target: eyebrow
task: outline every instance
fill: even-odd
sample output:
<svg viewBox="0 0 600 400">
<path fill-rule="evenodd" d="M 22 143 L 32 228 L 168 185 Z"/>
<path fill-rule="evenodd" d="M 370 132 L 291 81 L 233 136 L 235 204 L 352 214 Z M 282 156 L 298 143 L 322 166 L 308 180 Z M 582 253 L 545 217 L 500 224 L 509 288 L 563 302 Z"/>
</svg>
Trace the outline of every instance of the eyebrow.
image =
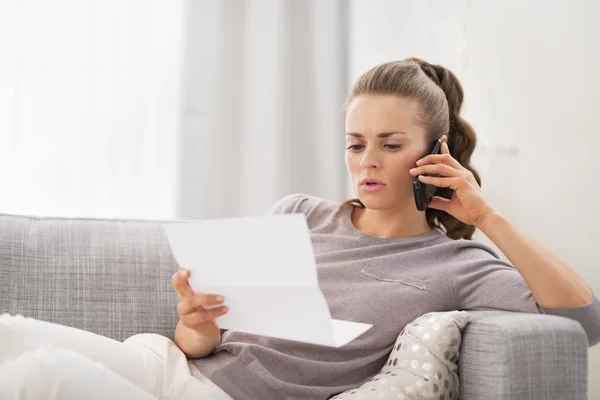
<svg viewBox="0 0 600 400">
<path fill-rule="evenodd" d="M 400 134 L 407 135 L 405 134 L 407 133 L 398 131 L 399 132 L 383 132 L 378 134 L 377 137 L 380 138 L 386 138 L 396 134 Z M 352 136 L 358 138 L 363 138 L 364 136 L 362 134 L 353 132 L 349 132 L 345 135 Z"/>
</svg>

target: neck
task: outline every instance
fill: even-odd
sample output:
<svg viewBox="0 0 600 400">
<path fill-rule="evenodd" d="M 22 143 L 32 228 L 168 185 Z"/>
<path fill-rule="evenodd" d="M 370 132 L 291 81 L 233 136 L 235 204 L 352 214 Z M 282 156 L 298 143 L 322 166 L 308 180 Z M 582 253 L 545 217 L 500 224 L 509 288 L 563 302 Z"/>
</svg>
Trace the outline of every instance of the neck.
<svg viewBox="0 0 600 400">
<path fill-rule="evenodd" d="M 382 238 L 402 238 L 414 236 L 426 233 L 432 231 L 428 225 L 424 213 L 416 210 L 374 210 L 366 208 L 359 208 L 355 207 L 352 213 L 352 221 L 356 229 L 371 236 Z"/>
</svg>

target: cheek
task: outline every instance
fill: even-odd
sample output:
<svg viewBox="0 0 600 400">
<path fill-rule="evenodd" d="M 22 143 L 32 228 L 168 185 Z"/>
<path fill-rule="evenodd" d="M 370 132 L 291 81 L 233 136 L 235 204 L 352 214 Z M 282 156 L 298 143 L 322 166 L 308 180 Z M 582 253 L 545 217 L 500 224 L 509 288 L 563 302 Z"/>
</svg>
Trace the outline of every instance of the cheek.
<svg viewBox="0 0 600 400">
<path fill-rule="evenodd" d="M 418 148 L 413 150 L 405 152 L 405 157 L 403 157 L 402 163 L 406 173 L 411 169 L 415 167 L 416 167 L 416 163 L 423 155 L 423 151 Z"/>
<path fill-rule="evenodd" d="M 416 167 L 416 163 L 420 157 L 419 158 L 419 154 L 405 154 L 404 157 L 398 157 L 394 162 L 394 170 L 399 172 L 400 175 L 410 175 L 409 170 Z"/>
<path fill-rule="evenodd" d="M 408 171 L 416 166 L 416 161 L 420 160 L 420 153 L 415 153 L 413 154 L 404 153 L 404 157 L 399 157 L 395 159 L 391 167 L 391 171 L 393 171 L 393 177 L 390 177 L 393 181 L 404 184 L 408 185 L 412 185 L 413 176 Z"/>
<path fill-rule="evenodd" d="M 356 166 L 360 164 L 355 154 L 353 154 L 349 152 L 348 151 L 345 155 L 345 160 L 346 166 L 348 170 L 351 174 L 356 170 Z"/>
</svg>

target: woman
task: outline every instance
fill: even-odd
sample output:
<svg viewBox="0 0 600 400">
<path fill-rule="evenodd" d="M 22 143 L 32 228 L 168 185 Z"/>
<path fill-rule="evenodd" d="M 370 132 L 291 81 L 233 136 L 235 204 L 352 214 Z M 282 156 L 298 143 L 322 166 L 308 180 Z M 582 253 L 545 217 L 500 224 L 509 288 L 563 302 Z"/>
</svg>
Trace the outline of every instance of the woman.
<svg viewBox="0 0 600 400">
<path fill-rule="evenodd" d="M 175 345 L 165 338 L 145 335 L 134 336 L 123 344 L 72 329 L 34 321 L 16 323 L 15 317 L 4 317 L 2 339 L 12 334 L 15 341 L 44 326 L 53 344 L 76 352 L 53 347 L 35 350 L 36 340 L 27 346 L 13 346 L 0 352 L 1 359 L 11 352 L 16 356 L 12 368 L 37 376 L 52 372 L 71 395 L 82 381 L 104 382 L 98 390 L 109 387 L 116 392 L 150 398 L 273 399 L 323 399 L 361 384 L 382 368 L 401 329 L 413 319 L 430 311 L 492 309 L 561 315 L 580 321 L 592 346 L 600 341 L 600 302 L 583 279 L 561 260 L 522 233 L 482 197 L 478 175 L 469 162 L 475 146 L 475 131 L 459 116 L 463 97 L 461 86 L 451 71 L 415 58 L 379 65 L 366 72 L 352 88 L 345 106 L 346 164 L 358 198 L 341 204 L 309 196 L 294 195 L 283 198 L 273 207 L 272 214 L 303 213 L 307 218 L 318 267 L 319 282 L 334 318 L 373 324 L 372 328 L 344 347 L 337 349 L 235 332 L 220 332 L 217 319 L 227 312 L 226 300 L 215 294 L 194 294 L 187 282 L 190 273 L 181 269 L 171 280 L 178 295 L 180 320 L 175 330 Z M 425 213 L 416 208 L 412 188 L 414 178 L 439 188 Z M 499 259 L 489 247 L 469 240 L 477 227 L 487 235 L 510 260 L 510 264 Z M 74 372 L 51 361 L 60 357 L 71 360 L 85 376 L 76 376 Z M 52 366 L 40 371 L 22 355 L 24 347 L 32 351 L 29 359 L 43 360 Z M 442 139 L 441 154 L 427 155 L 436 139 Z M 91 380 L 90 358 L 103 363 Z M 33 382 L 20 382 L 24 386 L 35 387 Z"/>
</svg>

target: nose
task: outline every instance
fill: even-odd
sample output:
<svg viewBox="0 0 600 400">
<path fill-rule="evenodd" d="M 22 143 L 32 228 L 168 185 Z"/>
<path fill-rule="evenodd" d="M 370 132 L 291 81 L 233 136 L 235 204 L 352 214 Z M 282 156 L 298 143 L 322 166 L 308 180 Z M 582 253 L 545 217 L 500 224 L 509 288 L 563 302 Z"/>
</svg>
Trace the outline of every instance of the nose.
<svg viewBox="0 0 600 400">
<path fill-rule="evenodd" d="M 360 164 L 361 168 L 380 168 L 381 164 L 381 163 L 378 156 L 375 151 L 369 150 L 368 149 L 363 153 L 363 157 L 361 159 Z"/>
</svg>

